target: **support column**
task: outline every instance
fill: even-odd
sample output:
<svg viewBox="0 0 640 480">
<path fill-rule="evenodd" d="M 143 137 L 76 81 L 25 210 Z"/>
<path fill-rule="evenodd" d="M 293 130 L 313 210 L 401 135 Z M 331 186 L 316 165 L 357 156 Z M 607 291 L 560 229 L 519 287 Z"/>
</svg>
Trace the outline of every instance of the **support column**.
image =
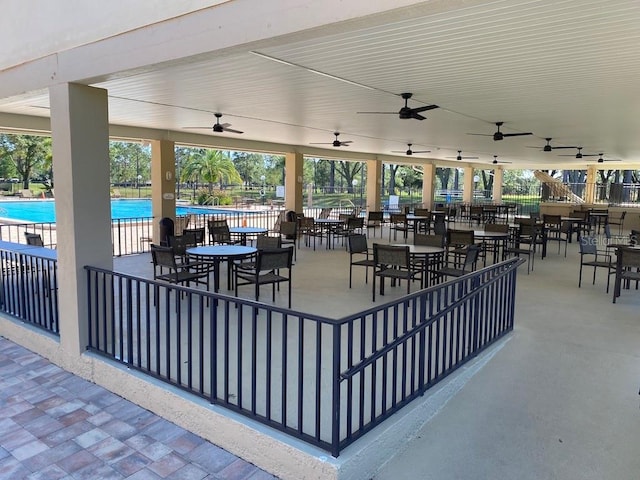
<svg viewBox="0 0 640 480">
<path fill-rule="evenodd" d="M 502 203 L 503 178 L 503 174 L 504 172 L 502 168 L 495 168 L 493 171 L 493 188 L 492 195 L 494 203 Z"/>
<path fill-rule="evenodd" d="M 422 197 L 423 208 L 433 209 L 434 190 L 436 166 L 433 164 L 429 163 L 424 165 L 423 166 L 423 174 Z"/>
<path fill-rule="evenodd" d="M 585 203 L 590 205 L 594 203 L 596 196 L 596 192 L 597 172 L 598 170 L 596 165 L 590 165 L 587 167 L 586 186 L 584 194 L 584 199 Z"/>
<path fill-rule="evenodd" d="M 77 368 L 78 358 L 85 351 L 88 341 L 87 318 L 88 314 L 86 265 L 110 269 L 113 265 L 111 236 L 110 171 L 108 124 L 108 99 L 106 90 L 87 86 L 67 83 L 51 87 L 49 91 L 51 110 L 51 124 L 53 152 L 53 168 L 56 185 L 56 211 L 58 278 L 63 280 L 59 282 L 58 298 L 59 302 L 61 361 Z"/>
<path fill-rule="evenodd" d="M 463 195 L 463 202 L 469 204 L 473 203 L 474 183 L 473 179 L 474 175 L 474 166 L 465 166 L 464 169 Z"/>
<path fill-rule="evenodd" d="M 286 210 L 291 210 L 299 213 L 303 213 L 303 154 L 298 152 L 288 152 L 285 156 L 285 206 Z"/>
<path fill-rule="evenodd" d="M 366 160 L 367 175 L 366 186 L 367 211 L 381 211 L 381 200 L 382 180 L 381 176 L 382 172 L 382 162 L 378 160 Z"/>
<path fill-rule="evenodd" d="M 151 143 L 151 181 L 153 228 L 153 242 L 158 244 L 160 240 L 159 229 L 159 222 L 161 218 L 168 217 L 175 220 L 176 210 L 175 189 L 176 185 L 175 174 L 175 145 L 173 141 L 163 140 L 153 140 Z"/>
</svg>

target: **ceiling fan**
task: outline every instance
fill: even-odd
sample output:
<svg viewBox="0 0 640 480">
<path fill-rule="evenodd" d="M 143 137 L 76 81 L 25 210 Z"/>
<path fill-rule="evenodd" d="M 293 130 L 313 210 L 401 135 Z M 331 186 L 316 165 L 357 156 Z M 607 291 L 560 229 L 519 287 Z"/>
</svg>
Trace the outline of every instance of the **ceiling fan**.
<svg viewBox="0 0 640 480">
<path fill-rule="evenodd" d="M 497 155 L 493 155 L 494 159 L 492 162 L 492 164 L 509 164 L 513 162 L 503 161 L 498 161 L 497 159 Z"/>
<path fill-rule="evenodd" d="M 445 158 L 455 159 L 459 161 L 463 160 L 464 159 L 477 159 L 480 157 L 470 156 L 462 156 L 462 151 L 460 150 L 458 150 L 458 155 L 455 157 L 450 156 Z"/>
<path fill-rule="evenodd" d="M 214 113 L 216 119 L 216 123 L 211 127 L 199 127 L 201 126 L 193 127 L 182 127 L 188 129 L 212 129 L 214 132 L 219 133 L 228 132 L 232 133 L 241 134 L 245 132 L 229 128 L 232 125 L 228 123 L 220 124 L 220 118 L 222 117 L 222 113 Z"/>
<path fill-rule="evenodd" d="M 550 137 L 545 138 L 546 141 L 546 145 L 544 145 L 541 149 L 541 151 L 546 152 L 551 152 L 552 150 L 578 148 L 575 146 L 551 146 L 549 142 L 553 139 Z M 527 148 L 533 148 L 540 149 L 540 147 L 536 146 L 527 146 Z"/>
<path fill-rule="evenodd" d="M 584 157 L 592 157 L 599 156 L 596 154 L 583 154 L 581 151 L 583 147 L 574 147 L 578 150 L 575 156 L 576 159 L 581 159 Z M 573 154 L 561 154 L 563 155 L 558 155 L 561 156 L 574 156 Z"/>
<path fill-rule="evenodd" d="M 351 140 L 347 141 L 342 141 L 338 140 L 338 136 L 341 134 L 338 132 L 334 132 L 335 137 L 336 137 L 334 141 L 332 142 L 321 142 L 309 143 L 312 144 L 322 144 L 331 145 L 334 147 L 349 146 L 349 144 L 353 142 Z"/>
<path fill-rule="evenodd" d="M 412 97 L 413 93 L 403 93 L 400 95 L 405 101 L 405 105 L 397 112 L 356 112 L 359 114 L 398 114 L 400 119 L 412 119 L 423 120 L 427 118 L 422 115 L 419 113 L 426 111 L 434 109 L 440 107 L 437 105 L 429 105 L 420 107 L 412 108 L 408 107 L 408 100 Z"/>
<path fill-rule="evenodd" d="M 597 163 L 611 162 L 622 161 L 618 159 L 604 159 L 603 156 L 605 154 L 601 153 L 600 153 L 598 158 Z"/>
<path fill-rule="evenodd" d="M 533 135 L 533 132 L 513 133 L 504 133 L 500 131 L 500 127 L 502 126 L 504 122 L 494 122 L 497 127 L 497 131 L 495 133 L 491 134 L 467 133 L 470 135 L 488 136 L 492 136 L 494 141 L 500 141 L 507 137 Z"/>
<path fill-rule="evenodd" d="M 425 151 L 411 150 L 412 145 L 411 143 L 408 143 L 408 149 L 405 151 L 392 151 L 392 153 L 404 153 L 409 156 L 419 153 L 429 153 L 432 152 L 427 150 Z"/>
</svg>

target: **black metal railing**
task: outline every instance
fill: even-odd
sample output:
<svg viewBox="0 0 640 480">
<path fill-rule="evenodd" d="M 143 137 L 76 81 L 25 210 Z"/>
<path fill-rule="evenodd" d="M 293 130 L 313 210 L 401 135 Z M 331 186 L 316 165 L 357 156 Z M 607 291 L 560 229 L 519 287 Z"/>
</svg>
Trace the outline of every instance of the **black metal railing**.
<svg viewBox="0 0 640 480">
<path fill-rule="evenodd" d="M 87 267 L 89 314 L 89 349 L 168 383 L 326 450 L 336 457 L 344 448 L 459 367 L 513 328 L 516 269 L 522 260 L 513 259 L 351 316 L 336 320 L 224 295 L 166 284 L 94 267 Z"/>
<path fill-rule="evenodd" d="M 0 249 L 0 260 L 2 280 L 0 284 L 0 311 L 38 328 L 43 329 L 56 335 L 59 335 L 58 290 L 57 261 L 54 254 L 43 247 L 26 248 L 22 245 L 5 243 Z"/>
</svg>

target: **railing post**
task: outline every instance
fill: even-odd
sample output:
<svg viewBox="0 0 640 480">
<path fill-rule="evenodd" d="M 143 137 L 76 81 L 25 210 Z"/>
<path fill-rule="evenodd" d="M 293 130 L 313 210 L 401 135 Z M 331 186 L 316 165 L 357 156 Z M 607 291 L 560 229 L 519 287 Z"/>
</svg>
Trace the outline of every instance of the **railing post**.
<svg viewBox="0 0 640 480">
<path fill-rule="evenodd" d="M 340 413 L 340 383 L 341 385 L 340 370 L 341 340 L 341 324 L 336 322 L 333 326 L 333 345 L 332 386 L 333 390 L 332 395 L 331 423 L 332 427 L 331 453 L 333 457 L 338 457 L 340 449 L 340 422 L 341 418 Z"/>
</svg>

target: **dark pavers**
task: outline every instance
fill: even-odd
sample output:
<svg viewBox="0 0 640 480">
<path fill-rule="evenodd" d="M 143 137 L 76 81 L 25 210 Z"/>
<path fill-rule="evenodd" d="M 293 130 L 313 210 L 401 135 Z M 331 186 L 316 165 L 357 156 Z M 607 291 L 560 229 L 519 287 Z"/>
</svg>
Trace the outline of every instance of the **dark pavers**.
<svg viewBox="0 0 640 480">
<path fill-rule="evenodd" d="M 98 386 L 62 370 L 36 354 L 0 337 L 0 478 L 35 480 L 75 479 L 184 480 L 218 479 L 241 480 L 274 480 L 273 476 L 186 430 Z"/>
</svg>

